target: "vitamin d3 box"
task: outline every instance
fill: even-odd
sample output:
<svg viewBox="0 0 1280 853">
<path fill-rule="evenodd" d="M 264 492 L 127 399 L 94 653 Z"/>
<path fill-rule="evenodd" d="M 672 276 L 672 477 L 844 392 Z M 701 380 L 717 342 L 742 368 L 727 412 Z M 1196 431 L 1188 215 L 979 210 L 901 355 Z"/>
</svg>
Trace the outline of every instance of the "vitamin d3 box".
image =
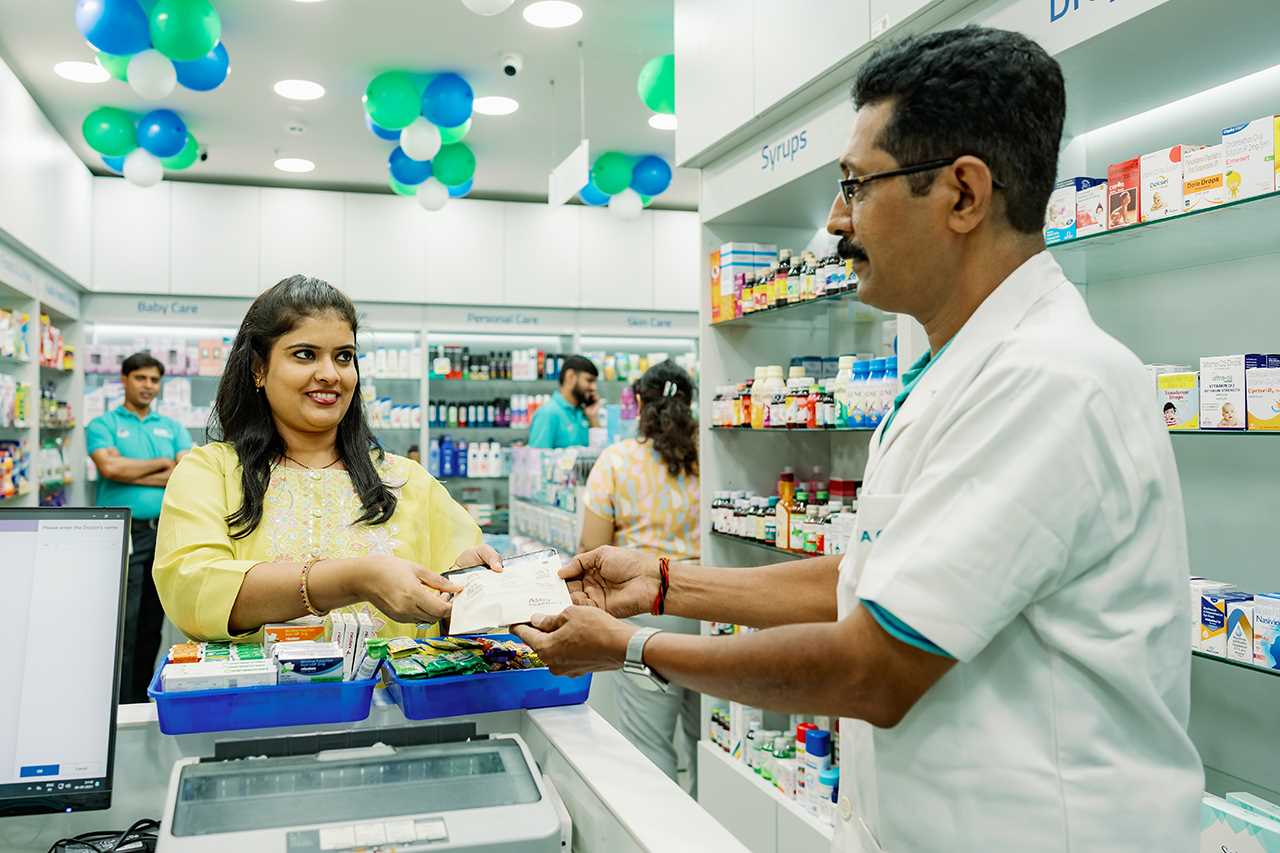
<svg viewBox="0 0 1280 853">
<path fill-rule="evenodd" d="M 1227 654 L 1227 609 L 1233 603 L 1253 602 L 1253 596 L 1247 593 L 1228 591 L 1206 591 L 1201 595 L 1200 620 L 1200 641 L 1199 648 L 1201 652 L 1225 658 Z"/>
<path fill-rule="evenodd" d="M 1198 373 L 1193 372 L 1167 373 L 1157 377 L 1158 401 L 1166 426 L 1171 430 L 1195 430 L 1199 428 L 1200 405 L 1199 400 Z"/>
<path fill-rule="evenodd" d="M 1140 161 L 1141 188 L 1140 192 L 1141 210 L 1141 221 L 1150 221 L 1181 213 L 1183 209 L 1183 187 L 1184 181 L 1183 156 L 1199 150 L 1204 146 L 1188 145 L 1175 145 L 1141 156 Z"/>
<path fill-rule="evenodd" d="M 1200 363 L 1200 428 L 1216 430 L 1244 430 L 1246 425 L 1246 370 L 1266 366 L 1266 356 L 1251 354 L 1201 358 Z"/>
<path fill-rule="evenodd" d="M 1088 185 L 1082 187 L 1077 183 L 1076 198 L 1076 237 L 1083 237 L 1107 230 L 1107 220 L 1108 181 L 1104 178 L 1080 178 L 1076 181 L 1087 181 Z"/>
<path fill-rule="evenodd" d="M 1188 213 L 1222 204 L 1225 200 L 1225 190 L 1223 178 L 1223 146 L 1220 144 L 1201 148 L 1191 152 L 1184 152 L 1183 161 L 1183 210 Z"/>
<path fill-rule="evenodd" d="M 1255 609 L 1254 599 L 1246 601 L 1234 601 L 1227 604 L 1226 641 L 1226 655 L 1228 659 L 1249 663 L 1253 663 L 1254 649 L 1254 634 L 1253 625 Z"/>
<path fill-rule="evenodd" d="M 1280 431 L 1280 367 L 1269 366 L 1246 369 L 1246 394 L 1247 430 Z"/>
<path fill-rule="evenodd" d="M 1108 169 L 1107 179 L 1108 185 L 1108 228 L 1116 228 L 1138 223 L 1140 218 L 1140 200 L 1141 168 L 1139 157 L 1113 164 Z"/>
<path fill-rule="evenodd" d="M 1224 173 L 1227 201 L 1234 201 L 1272 192 L 1276 187 L 1276 161 L 1275 157 L 1277 117 L 1268 115 L 1247 123 L 1222 129 Z"/>
</svg>

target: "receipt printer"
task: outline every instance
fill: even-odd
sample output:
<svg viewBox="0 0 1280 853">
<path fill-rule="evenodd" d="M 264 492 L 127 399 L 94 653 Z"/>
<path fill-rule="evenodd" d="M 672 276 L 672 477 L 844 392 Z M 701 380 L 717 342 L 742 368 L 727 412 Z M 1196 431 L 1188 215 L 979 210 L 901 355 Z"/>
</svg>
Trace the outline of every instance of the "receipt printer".
<svg viewBox="0 0 1280 853">
<path fill-rule="evenodd" d="M 485 740 L 394 747 L 382 745 L 314 754 L 213 761 L 185 757 L 174 764 L 157 849 L 160 853 L 201 853 L 217 851 L 289 853 L 434 853 L 438 851 L 568 853 L 567 816 L 552 785 L 539 772 L 525 744 L 517 735 L 494 735 Z"/>
</svg>

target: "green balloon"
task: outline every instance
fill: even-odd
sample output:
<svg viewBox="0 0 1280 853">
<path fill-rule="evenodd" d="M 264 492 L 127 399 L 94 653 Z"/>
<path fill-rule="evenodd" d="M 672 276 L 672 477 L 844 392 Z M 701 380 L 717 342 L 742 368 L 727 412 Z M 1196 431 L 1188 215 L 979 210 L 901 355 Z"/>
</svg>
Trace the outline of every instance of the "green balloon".
<svg viewBox="0 0 1280 853">
<path fill-rule="evenodd" d="M 192 134 L 188 133 L 183 149 L 178 154 L 165 158 L 161 158 L 161 164 L 165 169 L 174 170 L 183 170 L 193 165 L 198 156 L 198 142 Z"/>
<path fill-rule="evenodd" d="M 103 155 L 116 157 L 125 155 L 137 148 L 135 121 L 132 115 L 121 109 L 109 107 L 100 107 L 86 116 L 82 126 L 82 132 L 86 141 L 94 150 Z"/>
<path fill-rule="evenodd" d="M 389 177 L 389 185 L 396 194 L 409 197 L 415 196 L 418 189 L 417 185 L 407 185 L 399 182 L 393 177 Z"/>
<path fill-rule="evenodd" d="M 373 122 L 380 127 L 389 130 L 397 130 L 405 128 L 419 116 L 421 111 L 421 99 L 417 84 L 409 74 L 399 71 L 392 71 L 377 75 L 368 85 L 364 98 L 366 111 Z"/>
<path fill-rule="evenodd" d="M 96 54 L 97 63 L 113 77 L 118 80 L 127 82 L 127 68 L 132 56 L 122 56 L 109 54 L 101 51 Z"/>
<path fill-rule="evenodd" d="M 642 201 L 642 207 L 647 208 L 652 204 L 653 197 L 648 195 L 640 194 L 640 197 Z"/>
<path fill-rule="evenodd" d="M 675 62 L 673 54 L 667 54 L 652 59 L 645 64 L 640 73 L 637 83 L 637 91 L 644 104 L 656 113 L 675 114 Z"/>
<path fill-rule="evenodd" d="M 219 15 L 209 0 L 158 0 L 149 15 L 151 37 L 153 46 L 173 61 L 190 61 L 200 59 L 214 49 L 221 37 L 221 24 Z"/>
<path fill-rule="evenodd" d="M 453 127 L 438 127 L 443 144 L 450 144 L 458 142 L 466 136 L 470 129 L 473 121 L 469 118 L 463 124 Z"/>
<path fill-rule="evenodd" d="M 447 186 L 452 187 L 463 184 L 472 177 L 475 171 L 476 162 L 474 154 L 465 143 L 444 144 L 432 162 L 432 174 Z"/>
<path fill-rule="evenodd" d="M 608 195 L 614 195 L 629 187 L 632 178 L 633 164 L 631 158 L 619 152 L 612 151 L 603 153 L 597 160 L 591 171 L 591 180 L 600 191 Z"/>
</svg>

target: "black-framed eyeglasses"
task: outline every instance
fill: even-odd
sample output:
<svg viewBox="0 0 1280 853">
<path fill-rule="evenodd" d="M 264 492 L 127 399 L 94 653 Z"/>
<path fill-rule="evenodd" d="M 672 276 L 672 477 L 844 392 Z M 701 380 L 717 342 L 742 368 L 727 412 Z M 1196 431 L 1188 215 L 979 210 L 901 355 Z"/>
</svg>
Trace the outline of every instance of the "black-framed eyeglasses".
<svg viewBox="0 0 1280 853">
<path fill-rule="evenodd" d="M 958 157 L 931 160 L 921 163 L 838 180 L 841 195 L 847 205 L 852 205 L 859 190 L 867 184 L 885 178 L 903 176 L 920 173 L 944 167 L 953 164 Z M 992 180 L 993 186 L 999 189 L 1005 189 L 1006 185 L 993 176 Z"/>
</svg>

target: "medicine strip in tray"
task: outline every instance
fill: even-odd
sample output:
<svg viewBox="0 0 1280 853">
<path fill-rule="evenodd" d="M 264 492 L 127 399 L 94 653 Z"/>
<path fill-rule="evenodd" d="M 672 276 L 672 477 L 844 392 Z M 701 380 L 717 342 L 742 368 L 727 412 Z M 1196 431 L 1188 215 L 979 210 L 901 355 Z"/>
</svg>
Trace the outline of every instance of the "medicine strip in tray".
<svg viewBox="0 0 1280 853">
<path fill-rule="evenodd" d="M 390 641 L 390 667 L 400 679 L 415 679 L 540 668 L 545 665 L 527 645 L 513 641 L 497 640 L 484 637 L 471 638 L 451 636 L 403 642 L 396 640 Z"/>
</svg>

